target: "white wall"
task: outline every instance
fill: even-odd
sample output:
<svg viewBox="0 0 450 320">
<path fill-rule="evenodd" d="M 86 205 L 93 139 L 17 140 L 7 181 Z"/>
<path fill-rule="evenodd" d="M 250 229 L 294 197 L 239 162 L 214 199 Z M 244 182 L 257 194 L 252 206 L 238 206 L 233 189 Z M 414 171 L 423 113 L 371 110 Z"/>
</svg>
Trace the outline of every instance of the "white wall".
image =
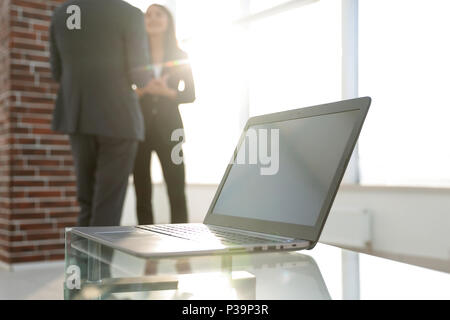
<svg viewBox="0 0 450 320">
<path fill-rule="evenodd" d="M 342 212 L 346 209 L 366 209 L 371 215 L 372 250 L 392 253 L 450 260 L 450 189 L 402 187 L 377 187 L 345 186 L 340 189 L 335 201 L 332 212 Z"/>
<path fill-rule="evenodd" d="M 371 220 L 370 227 L 370 235 L 371 248 L 375 251 L 397 254 L 417 256 L 427 258 L 450 259 L 450 189 L 394 187 L 341 186 L 332 209 L 329 220 L 330 224 L 325 227 L 323 237 L 336 238 L 346 235 L 353 241 L 355 236 L 362 237 L 367 236 L 364 231 L 353 229 L 358 227 L 351 223 L 357 212 L 369 212 Z M 208 209 L 217 187 L 216 185 L 187 185 L 187 189 L 189 217 L 191 222 L 201 222 Z M 155 223 L 169 223 L 169 208 L 164 184 L 156 184 L 154 190 Z M 130 186 L 126 200 L 122 224 L 127 225 L 132 225 L 136 224 L 134 204 L 135 199 L 133 186 Z M 332 219 L 349 221 L 349 223 L 336 225 Z"/>
</svg>

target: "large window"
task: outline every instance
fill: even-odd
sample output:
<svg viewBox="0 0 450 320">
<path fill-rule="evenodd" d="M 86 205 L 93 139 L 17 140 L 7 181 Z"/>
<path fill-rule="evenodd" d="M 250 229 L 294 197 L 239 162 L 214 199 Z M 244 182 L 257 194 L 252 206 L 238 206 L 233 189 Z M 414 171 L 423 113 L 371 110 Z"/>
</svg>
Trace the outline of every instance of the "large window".
<svg viewBox="0 0 450 320">
<path fill-rule="evenodd" d="M 188 183 L 219 183 L 239 136 L 240 86 L 240 42 L 239 31 L 232 24 L 239 14 L 239 0 L 230 0 L 226 1 L 216 0 L 197 0 L 193 1 L 177 1 L 177 30 L 182 48 L 187 51 L 190 57 L 196 85 L 197 100 L 194 104 L 181 106 L 180 108 L 185 126 L 186 141 L 184 148 L 186 160 L 186 175 Z"/>
<path fill-rule="evenodd" d="M 360 49 L 360 94 L 373 96 L 373 102 L 370 112 L 360 139 L 360 160 L 362 184 L 398 185 L 450 186 L 450 125 L 450 106 L 448 94 L 450 67 L 450 44 L 448 40 L 450 0 L 431 0 L 427 1 L 413 0 L 375 1 L 361 0 L 360 5 L 359 25 Z"/>
<path fill-rule="evenodd" d="M 187 181 L 191 183 L 218 183 L 228 162 L 246 117 L 255 115 L 322 103 L 341 99 L 341 0 L 303 1 L 305 5 L 277 11 L 247 24 L 236 24 L 236 20 L 246 14 L 250 16 L 293 1 L 279 0 L 200 0 L 184 1 L 168 0 L 163 2 L 175 11 L 180 44 L 190 57 L 196 82 L 197 100 L 194 104 L 180 106 L 185 125 L 187 140 L 185 146 Z M 417 0 L 373 1 L 359 0 L 359 96 L 372 96 L 373 104 L 361 135 L 359 146 L 360 175 L 362 184 L 450 186 L 450 148 L 446 148 L 450 135 L 450 128 L 447 124 L 450 114 L 447 95 L 448 77 L 450 73 L 450 45 L 448 41 L 450 2 L 446 0 L 421 1 Z M 128 0 L 143 9 L 151 2 L 140 0 Z M 161 180 L 158 166 L 154 166 L 154 180 Z"/>
<path fill-rule="evenodd" d="M 197 99 L 194 104 L 180 106 L 187 138 L 184 147 L 187 183 L 219 183 L 241 131 L 243 123 L 248 116 L 306 106 L 340 99 L 340 2 L 335 0 L 305 1 L 308 5 L 296 6 L 292 9 L 275 13 L 245 25 L 235 22 L 244 15 L 257 13 L 287 2 L 282 0 L 271 1 L 209 0 L 175 1 L 158 1 L 166 5 L 175 13 L 177 32 L 181 47 L 189 54 L 196 84 Z M 162 181 L 159 165 L 152 165 L 153 181 Z M 144 10 L 152 2 L 136 0 L 128 1 Z"/>
<path fill-rule="evenodd" d="M 295 8 L 254 22 L 250 25 L 249 40 L 250 90 L 250 115 L 255 115 L 320 104 L 340 100 L 341 96 L 341 8 L 340 1 L 330 0 L 323 0 Z M 272 1 L 276 3 L 281 1 Z"/>
<path fill-rule="evenodd" d="M 192 104 L 181 105 L 180 110 L 185 128 L 186 142 L 183 147 L 186 163 L 186 179 L 188 183 L 219 183 L 232 154 L 240 133 L 239 121 L 241 105 L 240 91 L 242 86 L 240 72 L 240 67 L 242 63 L 240 47 L 242 46 L 240 28 L 232 24 L 240 15 L 240 0 L 191 0 L 189 1 L 161 1 L 157 3 L 166 4 L 175 14 L 177 35 L 180 47 L 188 53 L 193 71 L 197 100 Z M 152 174 L 153 181 L 157 182 L 162 180 L 161 170 L 157 163 L 156 157 L 153 157 Z M 151 1 L 130 0 L 129 2 L 145 10 Z"/>
</svg>

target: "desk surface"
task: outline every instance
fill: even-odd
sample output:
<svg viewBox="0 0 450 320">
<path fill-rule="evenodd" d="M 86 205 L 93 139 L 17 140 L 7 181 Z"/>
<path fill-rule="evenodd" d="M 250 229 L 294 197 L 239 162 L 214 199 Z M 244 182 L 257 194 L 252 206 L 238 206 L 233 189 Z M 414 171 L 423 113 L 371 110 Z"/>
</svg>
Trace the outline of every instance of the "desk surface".
<svg viewBox="0 0 450 320">
<path fill-rule="evenodd" d="M 74 264 L 80 268 L 81 291 L 66 284 L 65 293 L 66 298 L 165 299 L 404 299 L 450 299 L 450 274 L 342 249 L 320 243 L 314 249 L 293 252 L 242 254 L 222 256 L 203 256 L 174 259 L 147 260 L 108 248 L 68 232 L 66 251 L 66 270 Z"/>
</svg>

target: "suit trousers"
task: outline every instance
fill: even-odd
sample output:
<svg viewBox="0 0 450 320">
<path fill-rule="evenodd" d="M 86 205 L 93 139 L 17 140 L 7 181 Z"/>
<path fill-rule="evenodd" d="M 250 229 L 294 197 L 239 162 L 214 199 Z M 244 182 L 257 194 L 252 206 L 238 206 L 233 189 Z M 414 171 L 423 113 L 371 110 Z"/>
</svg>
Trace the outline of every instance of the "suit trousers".
<svg viewBox="0 0 450 320">
<path fill-rule="evenodd" d="M 165 139 L 154 137 L 152 138 L 147 136 L 145 141 L 139 143 L 134 170 L 134 181 L 136 196 L 136 206 L 138 221 L 139 225 L 154 224 L 152 204 L 152 186 L 150 165 L 152 152 L 155 151 L 160 161 L 167 188 L 169 198 L 171 213 L 171 223 L 187 223 L 187 209 L 185 193 L 185 170 L 184 163 L 176 164 L 172 161 L 171 156 L 172 149 L 178 143 L 163 140 Z"/>
<path fill-rule="evenodd" d="M 80 207 L 80 213 L 78 219 L 78 226 L 116 226 L 120 225 L 122 210 L 128 184 L 128 180 L 129 176 L 132 172 L 138 145 L 138 141 L 130 139 L 83 134 L 72 134 L 70 138 L 77 180 L 77 197 Z"/>
</svg>

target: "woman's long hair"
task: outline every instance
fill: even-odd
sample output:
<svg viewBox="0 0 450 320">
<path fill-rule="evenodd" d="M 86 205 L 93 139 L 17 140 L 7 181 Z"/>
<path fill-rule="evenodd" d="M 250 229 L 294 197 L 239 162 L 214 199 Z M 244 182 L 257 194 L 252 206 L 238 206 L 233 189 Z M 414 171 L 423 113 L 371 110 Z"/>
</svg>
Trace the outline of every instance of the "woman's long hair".
<svg viewBox="0 0 450 320">
<path fill-rule="evenodd" d="M 167 16 L 168 20 L 167 28 L 165 32 L 164 39 L 164 44 L 165 56 L 169 58 L 170 59 L 174 53 L 178 51 L 179 49 L 177 40 L 176 36 L 175 25 L 174 19 L 172 14 L 165 6 L 158 4 L 153 4 L 150 6 L 155 6 L 159 8 L 164 11 Z"/>
</svg>

